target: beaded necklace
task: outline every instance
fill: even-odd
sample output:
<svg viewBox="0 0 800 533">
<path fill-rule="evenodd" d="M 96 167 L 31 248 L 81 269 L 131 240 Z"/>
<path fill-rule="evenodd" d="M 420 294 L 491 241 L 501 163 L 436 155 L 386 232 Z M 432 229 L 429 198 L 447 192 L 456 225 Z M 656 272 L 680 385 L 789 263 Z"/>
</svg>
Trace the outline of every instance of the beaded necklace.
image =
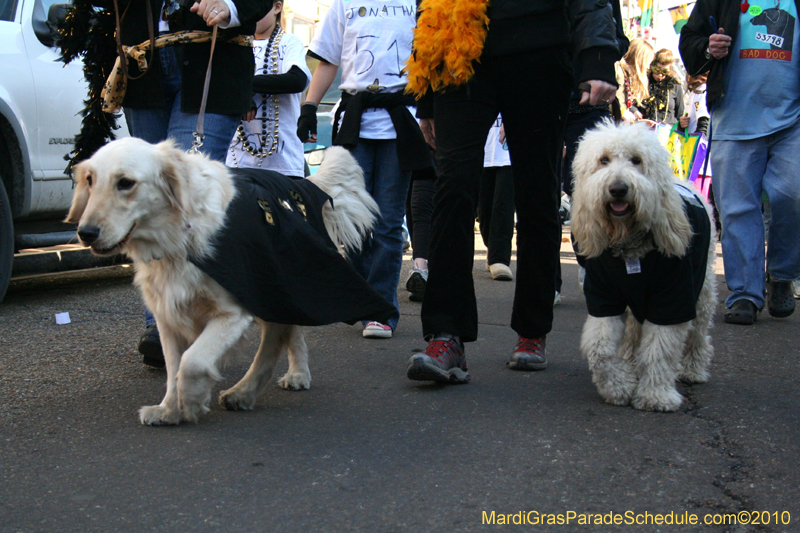
<svg viewBox="0 0 800 533">
<path fill-rule="evenodd" d="M 262 96 L 262 102 L 259 108 L 261 112 L 261 130 L 258 136 L 260 142 L 258 148 L 250 142 L 241 120 L 236 131 L 243 150 L 257 159 L 257 167 L 261 167 L 264 159 L 274 153 L 278 144 L 279 136 L 279 95 L 269 95 L 265 93 Z M 278 47 L 284 32 L 277 23 L 264 50 L 263 66 L 259 74 L 278 74 Z M 234 167 L 238 167 L 235 150 L 235 145 L 231 145 L 231 151 Z M 274 124 L 274 129 L 270 132 L 267 125 L 271 119 Z M 267 143 L 271 132 L 272 144 Z"/>
</svg>

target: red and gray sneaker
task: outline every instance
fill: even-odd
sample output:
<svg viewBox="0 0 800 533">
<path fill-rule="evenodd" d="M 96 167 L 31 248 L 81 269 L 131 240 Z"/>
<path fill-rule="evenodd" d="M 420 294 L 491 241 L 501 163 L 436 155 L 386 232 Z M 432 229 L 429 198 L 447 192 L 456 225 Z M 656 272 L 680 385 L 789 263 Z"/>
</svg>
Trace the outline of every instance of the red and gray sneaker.
<svg viewBox="0 0 800 533">
<path fill-rule="evenodd" d="M 542 370 L 547 368 L 548 364 L 546 355 L 545 342 L 546 337 L 544 336 L 537 338 L 527 338 L 520 336 L 511 358 L 506 364 L 510 369 L 528 371 Z"/>
<path fill-rule="evenodd" d="M 448 335 L 442 335 L 433 338 L 429 343 L 426 351 L 414 354 L 409 361 L 407 369 L 407 375 L 410 380 L 433 381 L 444 383 L 467 383 L 471 378 L 468 372 L 463 346 L 456 337 Z"/>
</svg>

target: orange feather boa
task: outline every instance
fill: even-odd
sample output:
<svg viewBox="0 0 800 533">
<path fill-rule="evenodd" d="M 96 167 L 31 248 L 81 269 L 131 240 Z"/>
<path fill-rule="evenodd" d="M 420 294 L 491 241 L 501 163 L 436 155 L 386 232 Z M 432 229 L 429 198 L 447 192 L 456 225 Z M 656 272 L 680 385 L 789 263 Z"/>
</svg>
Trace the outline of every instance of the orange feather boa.
<svg viewBox="0 0 800 533">
<path fill-rule="evenodd" d="M 414 35 L 413 51 L 405 67 L 408 79 L 406 92 L 413 94 L 419 99 L 429 89 L 435 91 L 450 85 L 457 85 L 467 82 L 474 74 L 473 61 L 479 61 L 483 48 L 488 28 L 489 20 L 486 14 L 489 0 L 423 0 L 419 8 L 420 12 Z"/>
</svg>

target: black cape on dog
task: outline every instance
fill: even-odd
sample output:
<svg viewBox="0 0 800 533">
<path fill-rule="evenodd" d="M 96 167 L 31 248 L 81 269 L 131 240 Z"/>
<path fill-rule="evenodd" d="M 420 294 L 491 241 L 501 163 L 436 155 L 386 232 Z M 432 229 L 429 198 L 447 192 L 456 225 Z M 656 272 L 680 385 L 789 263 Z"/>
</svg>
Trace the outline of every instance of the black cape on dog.
<svg viewBox="0 0 800 533">
<path fill-rule="evenodd" d="M 658 249 L 648 252 L 640 261 L 641 272 L 629 274 L 624 260 L 606 249 L 599 257 L 590 259 L 580 258 L 585 262 L 586 274 L 584 289 L 589 314 L 594 317 L 620 316 L 629 308 L 636 320 L 642 323 L 646 320 L 656 325 L 672 325 L 690 321 L 696 317 L 696 304 L 705 280 L 711 232 L 710 220 L 704 206 L 690 188 L 681 184 L 675 184 L 681 196 L 693 233 L 688 250 L 683 257 L 667 257 Z"/>
<path fill-rule="evenodd" d="M 308 180 L 293 180 L 275 172 L 259 169 L 232 169 L 237 194 L 227 209 L 225 226 L 216 236 L 213 256 L 200 259 L 190 258 L 193 263 L 236 297 L 249 312 L 267 322 L 308 326 L 324 325 L 339 322 L 353 323 L 363 320 L 375 320 L 385 323 L 395 311 L 394 307 L 375 291 L 341 255 L 325 229 L 321 207 L 332 199 Z"/>
</svg>

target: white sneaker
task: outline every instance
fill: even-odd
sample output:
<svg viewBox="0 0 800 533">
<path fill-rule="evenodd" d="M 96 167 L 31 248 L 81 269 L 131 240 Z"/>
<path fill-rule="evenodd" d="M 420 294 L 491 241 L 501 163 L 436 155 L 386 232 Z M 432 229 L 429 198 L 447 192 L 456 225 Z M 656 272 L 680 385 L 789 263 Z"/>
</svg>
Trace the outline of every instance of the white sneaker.
<svg viewBox="0 0 800 533">
<path fill-rule="evenodd" d="M 489 270 L 493 279 L 500 281 L 509 281 L 513 280 L 513 275 L 511 269 L 507 265 L 500 263 L 495 263 L 489 266 Z"/>
<path fill-rule="evenodd" d="M 392 338 L 392 329 L 390 326 L 382 324 L 376 321 L 370 321 L 365 327 L 361 334 L 365 338 Z"/>
<path fill-rule="evenodd" d="M 554 307 L 560 304 L 561 304 L 562 300 L 559 291 L 555 291 L 555 295 L 553 305 Z"/>
</svg>

